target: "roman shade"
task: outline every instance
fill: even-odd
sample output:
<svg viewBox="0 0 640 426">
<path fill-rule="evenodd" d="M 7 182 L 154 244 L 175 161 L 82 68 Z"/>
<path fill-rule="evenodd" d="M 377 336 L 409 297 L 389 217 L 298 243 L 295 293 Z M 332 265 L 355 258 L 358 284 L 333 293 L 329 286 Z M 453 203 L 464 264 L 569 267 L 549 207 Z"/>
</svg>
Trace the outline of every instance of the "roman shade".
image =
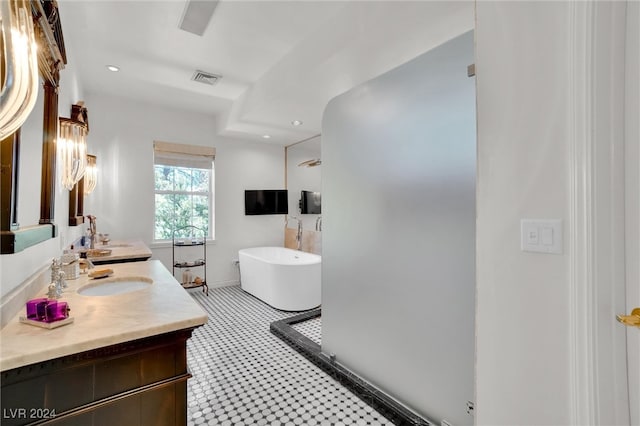
<svg viewBox="0 0 640 426">
<path fill-rule="evenodd" d="M 159 141 L 154 141 L 154 164 L 161 165 L 165 165 L 179 167 L 185 167 L 203 169 L 211 169 L 215 156 L 216 150 L 212 147 L 172 143 Z"/>
</svg>

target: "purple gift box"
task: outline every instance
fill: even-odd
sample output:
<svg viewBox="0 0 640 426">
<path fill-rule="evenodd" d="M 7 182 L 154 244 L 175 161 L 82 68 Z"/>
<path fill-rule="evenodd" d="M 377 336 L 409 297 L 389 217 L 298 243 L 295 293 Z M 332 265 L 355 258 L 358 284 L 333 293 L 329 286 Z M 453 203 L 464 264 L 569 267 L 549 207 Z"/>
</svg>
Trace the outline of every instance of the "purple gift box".
<svg viewBox="0 0 640 426">
<path fill-rule="evenodd" d="M 68 303 L 44 298 L 40 298 L 36 299 L 30 300 L 26 303 L 27 319 L 49 323 L 65 319 L 69 316 L 69 308 Z"/>
</svg>

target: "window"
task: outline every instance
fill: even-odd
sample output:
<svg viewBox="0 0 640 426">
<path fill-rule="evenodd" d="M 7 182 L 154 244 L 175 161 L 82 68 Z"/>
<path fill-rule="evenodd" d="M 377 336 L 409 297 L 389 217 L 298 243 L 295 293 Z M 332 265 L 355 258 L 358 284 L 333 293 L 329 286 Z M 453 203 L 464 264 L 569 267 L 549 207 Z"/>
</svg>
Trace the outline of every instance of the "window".
<svg viewBox="0 0 640 426">
<path fill-rule="evenodd" d="M 213 208 L 214 168 L 215 148 L 177 144 L 155 141 L 154 146 L 155 217 L 154 234 L 154 240 L 171 240 L 174 230 L 189 225 L 203 229 L 208 238 L 213 239 L 213 223 L 214 213 Z"/>
</svg>

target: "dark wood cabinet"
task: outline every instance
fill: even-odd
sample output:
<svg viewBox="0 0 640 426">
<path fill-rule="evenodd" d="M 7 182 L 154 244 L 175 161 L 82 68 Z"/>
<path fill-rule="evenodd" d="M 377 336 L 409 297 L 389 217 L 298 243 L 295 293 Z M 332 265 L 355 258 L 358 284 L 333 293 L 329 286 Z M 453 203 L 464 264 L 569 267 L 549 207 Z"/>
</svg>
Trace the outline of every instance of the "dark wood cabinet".
<svg viewBox="0 0 640 426">
<path fill-rule="evenodd" d="M 26 425 L 30 424 L 95 426 L 102 425 L 147 425 L 151 426 L 168 425 L 187 425 L 187 381 L 191 376 L 187 369 L 186 344 L 194 329 L 186 329 L 177 331 L 88 351 L 9 370 L 2 372 L 1 399 L 2 410 L 0 421 L 2 425 Z"/>
</svg>

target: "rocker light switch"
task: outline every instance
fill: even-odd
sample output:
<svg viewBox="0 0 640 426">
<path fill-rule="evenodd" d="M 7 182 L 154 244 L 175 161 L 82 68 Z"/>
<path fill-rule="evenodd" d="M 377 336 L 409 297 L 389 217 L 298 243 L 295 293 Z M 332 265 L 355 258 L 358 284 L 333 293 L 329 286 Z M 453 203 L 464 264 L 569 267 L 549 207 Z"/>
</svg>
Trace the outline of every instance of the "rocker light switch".
<svg viewBox="0 0 640 426">
<path fill-rule="evenodd" d="M 562 234 L 562 220 L 545 220 L 521 219 L 521 250 L 528 252 L 536 252 L 557 254 L 561 254 L 563 249 Z"/>
</svg>

